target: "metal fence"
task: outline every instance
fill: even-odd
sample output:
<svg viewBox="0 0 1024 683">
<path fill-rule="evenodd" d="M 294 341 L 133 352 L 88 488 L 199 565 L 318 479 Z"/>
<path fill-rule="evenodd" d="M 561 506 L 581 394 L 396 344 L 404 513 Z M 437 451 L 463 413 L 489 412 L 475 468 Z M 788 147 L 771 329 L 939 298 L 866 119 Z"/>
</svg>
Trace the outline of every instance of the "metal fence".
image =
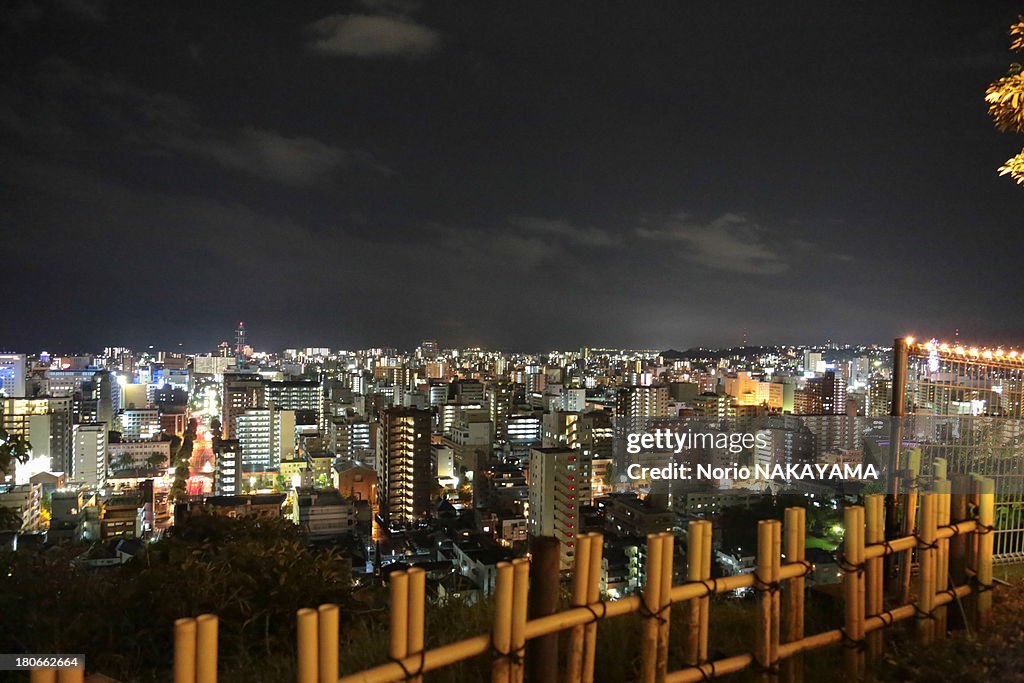
<svg viewBox="0 0 1024 683">
<path fill-rule="evenodd" d="M 995 487 L 994 558 L 995 563 L 1024 562 L 1024 420 L 982 416 L 910 416 L 904 418 L 904 445 L 909 451 L 911 475 L 930 483 L 944 466 L 955 490 L 968 485 L 971 474 L 993 479 Z"/>
</svg>

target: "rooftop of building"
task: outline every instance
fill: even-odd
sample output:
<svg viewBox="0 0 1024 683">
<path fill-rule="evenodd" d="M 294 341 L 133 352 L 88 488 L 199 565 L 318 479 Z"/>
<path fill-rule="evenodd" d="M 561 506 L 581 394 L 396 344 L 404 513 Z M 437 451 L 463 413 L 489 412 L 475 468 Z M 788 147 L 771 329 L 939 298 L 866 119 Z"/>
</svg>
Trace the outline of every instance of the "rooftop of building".
<svg viewBox="0 0 1024 683">
<path fill-rule="evenodd" d="M 454 539 L 454 543 L 459 549 L 463 553 L 473 560 L 485 565 L 494 565 L 499 562 L 511 560 L 514 554 L 509 550 L 499 545 L 489 536 L 478 534 Z"/>
<path fill-rule="evenodd" d="M 230 507 L 231 506 L 256 505 L 281 505 L 286 498 L 286 494 L 267 493 L 263 494 L 247 494 L 231 495 L 209 496 L 204 500 L 207 505 Z"/>
</svg>

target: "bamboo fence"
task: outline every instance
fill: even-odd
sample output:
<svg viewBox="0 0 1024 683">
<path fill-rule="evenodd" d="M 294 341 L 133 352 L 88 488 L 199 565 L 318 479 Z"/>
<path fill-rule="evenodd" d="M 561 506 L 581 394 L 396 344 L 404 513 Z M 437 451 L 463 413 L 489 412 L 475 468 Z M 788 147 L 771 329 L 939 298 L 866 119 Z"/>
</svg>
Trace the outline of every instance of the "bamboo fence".
<svg viewBox="0 0 1024 683">
<path fill-rule="evenodd" d="M 578 536 L 569 608 L 529 620 L 527 614 L 531 562 L 525 557 L 497 565 L 494 623 L 491 632 L 430 649 L 424 647 L 425 572 L 417 567 L 391 574 L 389 662 L 343 677 L 339 676 L 339 609 L 335 604 L 297 611 L 297 683 L 421 683 L 425 673 L 484 655 L 491 656 L 491 683 L 523 683 L 527 641 L 566 631 L 566 645 L 560 679 L 564 683 L 593 683 L 598 621 L 637 612 L 642 617 L 640 683 L 697 683 L 752 668 L 759 681 L 803 681 L 803 653 L 829 647 L 842 646 L 844 674 L 849 681 L 863 679 L 869 660 L 878 657 L 884 645 L 882 629 L 910 620 L 920 642 L 926 644 L 946 637 L 948 605 L 972 595 L 973 621 L 983 627 L 991 605 L 994 511 L 994 480 L 973 476 L 969 493 L 951 494 L 949 481 L 938 477 L 929 490 L 905 496 L 903 521 L 912 521 L 900 537 L 885 539 L 884 495 L 865 495 L 864 505 L 844 508 L 845 537 L 840 558 L 844 610 L 843 627 L 809 635 L 804 630 L 806 579 L 814 568 L 805 558 L 805 509 L 798 507 L 786 508 L 783 520 L 759 520 L 755 572 L 711 579 L 711 522 L 697 519 L 688 524 L 686 582 L 673 586 L 674 535 L 663 531 L 647 537 L 646 584 L 639 594 L 611 601 L 600 599 L 603 535 L 594 532 Z M 714 660 L 708 659 L 710 597 L 746 588 L 757 592 L 752 651 Z M 215 683 L 217 678 L 217 616 L 203 615 L 175 622 L 174 683 Z M 668 671 L 670 614 L 674 605 L 683 611 L 683 669 Z M 885 609 L 884 559 L 891 555 L 901 561 L 895 588 L 898 605 Z M 32 683 L 55 681 L 54 672 L 33 672 Z"/>
</svg>

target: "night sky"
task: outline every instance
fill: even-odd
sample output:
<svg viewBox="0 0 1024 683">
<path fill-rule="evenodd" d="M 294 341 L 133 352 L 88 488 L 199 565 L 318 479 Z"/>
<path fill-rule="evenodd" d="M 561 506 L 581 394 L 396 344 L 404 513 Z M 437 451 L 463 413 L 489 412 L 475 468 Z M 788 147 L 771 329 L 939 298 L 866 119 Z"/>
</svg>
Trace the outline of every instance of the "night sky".
<svg viewBox="0 0 1024 683">
<path fill-rule="evenodd" d="M 1024 141 L 995 131 L 985 112 L 984 89 L 1011 62 L 1006 29 L 1023 7 L 1017 2 L 514 2 L 118 2 L 10 0 L 0 18 L 0 348 L 18 351 L 94 349 L 110 344 L 209 351 L 244 319 L 258 351 L 295 346 L 413 346 L 424 337 L 446 344 L 529 350 L 610 345 L 659 348 L 749 343 L 887 342 L 904 333 L 1010 344 L 1024 342 L 1021 255 L 1024 250 L 1024 190 L 995 171 Z"/>
</svg>

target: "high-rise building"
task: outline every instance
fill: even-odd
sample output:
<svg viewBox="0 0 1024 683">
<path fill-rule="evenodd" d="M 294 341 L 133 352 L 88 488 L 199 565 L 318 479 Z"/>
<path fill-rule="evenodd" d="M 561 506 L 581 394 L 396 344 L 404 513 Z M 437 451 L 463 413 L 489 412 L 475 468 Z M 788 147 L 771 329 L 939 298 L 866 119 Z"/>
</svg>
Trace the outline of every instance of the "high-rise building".
<svg viewBox="0 0 1024 683">
<path fill-rule="evenodd" d="M 668 385 L 635 385 L 621 388 L 617 394 L 616 403 L 616 419 L 621 422 L 628 423 L 654 417 L 664 417 L 669 415 L 668 403 L 669 395 Z"/>
<path fill-rule="evenodd" d="M 459 403 L 468 404 L 484 404 L 484 386 L 479 380 L 473 379 L 460 379 L 450 383 L 449 394 L 449 400 Z"/>
<path fill-rule="evenodd" d="M 761 381 L 752 377 L 750 372 L 741 371 L 732 376 L 726 376 L 724 383 L 724 393 L 735 399 L 735 403 L 740 406 L 756 406 L 765 405 L 769 408 L 780 411 L 783 407 L 784 397 L 783 384 Z"/>
<path fill-rule="evenodd" d="M 266 395 L 264 382 L 259 374 L 253 372 L 225 373 L 223 377 L 222 406 L 222 428 L 225 439 L 236 439 L 236 418 L 247 410 L 255 408 L 264 408 L 266 404 Z"/>
<path fill-rule="evenodd" d="M 803 368 L 805 372 L 815 373 L 820 372 L 824 369 L 824 364 L 822 352 L 807 350 L 804 354 Z"/>
<path fill-rule="evenodd" d="M 0 354 L 0 396 L 7 397 L 24 397 L 26 389 L 25 377 L 26 365 L 26 356 L 22 354 Z"/>
<path fill-rule="evenodd" d="M 240 449 L 238 440 L 220 439 L 214 439 L 213 446 L 215 463 L 214 470 L 214 490 L 216 495 L 236 495 L 240 489 Z"/>
<path fill-rule="evenodd" d="M 78 424 L 73 427 L 74 452 L 73 463 L 73 470 L 68 474 L 74 481 L 83 483 L 92 487 L 100 487 L 105 482 L 107 471 L 108 428 L 106 424 Z"/>
<path fill-rule="evenodd" d="M 867 402 L 866 415 L 873 417 L 877 417 L 889 415 L 890 411 L 890 407 L 892 383 L 890 379 L 882 376 L 875 376 L 868 379 Z"/>
<path fill-rule="evenodd" d="M 235 333 L 235 359 L 238 366 L 243 366 L 246 361 L 246 342 L 247 334 L 244 322 L 240 321 Z"/>
<path fill-rule="evenodd" d="M 397 407 L 391 407 L 380 414 L 380 435 L 377 446 L 377 464 L 379 513 L 384 527 L 390 527 L 414 524 L 427 518 L 430 512 L 431 496 L 436 480 L 431 461 L 430 438 L 431 413 L 425 410 Z"/>
<path fill-rule="evenodd" d="M 241 451 L 240 466 L 242 473 L 278 471 L 282 460 L 290 459 L 295 450 L 296 436 L 295 410 L 274 409 L 249 409 L 236 417 L 236 437 Z"/>
<path fill-rule="evenodd" d="M 514 397 L 514 385 L 508 382 L 496 382 L 489 386 L 487 392 L 487 404 L 492 424 L 494 428 L 494 443 L 499 444 L 505 443 L 507 436 L 507 429 L 508 419 L 512 412 Z"/>
<path fill-rule="evenodd" d="M 506 452 L 508 459 L 525 466 L 528 460 L 530 449 L 542 445 L 542 418 L 536 414 L 528 413 L 513 414 L 508 418 L 506 432 Z"/>
<path fill-rule="evenodd" d="M 440 354 L 440 344 L 435 340 L 423 340 L 420 347 L 422 356 L 425 359 L 434 359 Z"/>
<path fill-rule="evenodd" d="M 103 422 L 109 424 L 113 423 L 113 397 L 112 376 L 110 372 L 92 367 L 77 369 L 48 370 L 46 382 L 48 396 L 67 396 L 73 398 L 72 415 L 74 423 L 96 423 Z"/>
<path fill-rule="evenodd" d="M 119 417 L 121 426 L 122 437 L 127 440 L 144 440 L 156 438 L 161 432 L 161 418 L 159 408 L 129 408 L 121 412 Z"/>
<path fill-rule="evenodd" d="M 489 466 L 491 460 L 492 442 L 491 437 L 492 427 L 487 410 L 482 409 L 458 410 L 451 428 L 443 437 L 443 443 L 452 449 L 456 471 L 476 471 L 484 469 Z"/>
<path fill-rule="evenodd" d="M 569 571 L 573 565 L 574 549 L 580 518 L 580 501 L 578 492 L 581 476 L 578 450 L 561 447 L 543 448 L 531 448 L 529 464 L 529 505 L 528 514 L 530 534 L 535 537 L 546 536 L 558 538 L 560 545 L 560 569 Z"/>
<path fill-rule="evenodd" d="M 585 389 L 573 388 L 562 388 L 562 402 L 563 410 L 570 412 L 583 412 L 586 408 L 586 393 Z"/>
<path fill-rule="evenodd" d="M 821 388 L 822 410 L 825 415 L 845 415 L 847 410 L 846 393 L 846 383 L 841 373 L 829 370 L 823 374 Z"/>
<path fill-rule="evenodd" d="M 2 399 L 2 422 L 4 429 L 10 433 L 22 436 L 29 441 L 33 460 L 47 459 L 48 463 L 38 462 L 38 466 L 48 470 L 69 473 L 73 471 L 72 409 L 73 401 L 71 397 L 42 396 L 31 398 L 10 398 Z"/>
<path fill-rule="evenodd" d="M 265 404 L 261 407 L 274 406 L 285 409 L 295 411 L 297 424 L 310 425 L 319 425 L 321 414 L 323 410 L 323 384 L 317 380 L 293 380 L 289 381 L 264 381 Z"/>
<path fill-rule="evenodd" d="M 611 490 L 612 483 L 608 478 L 608 469 L 613 459 L 614 434 L 610 412 L 596 410 L 585 413 L 581 416 L 579 428 L 579 446 L 581 450 L 581 464 L 584 469 L 584 478 L 589 477 L 589 491 L 584 489 L 582 504 L 587 505 L 592 503 L 593 497 L 601 495 Z"/>
</svg>

